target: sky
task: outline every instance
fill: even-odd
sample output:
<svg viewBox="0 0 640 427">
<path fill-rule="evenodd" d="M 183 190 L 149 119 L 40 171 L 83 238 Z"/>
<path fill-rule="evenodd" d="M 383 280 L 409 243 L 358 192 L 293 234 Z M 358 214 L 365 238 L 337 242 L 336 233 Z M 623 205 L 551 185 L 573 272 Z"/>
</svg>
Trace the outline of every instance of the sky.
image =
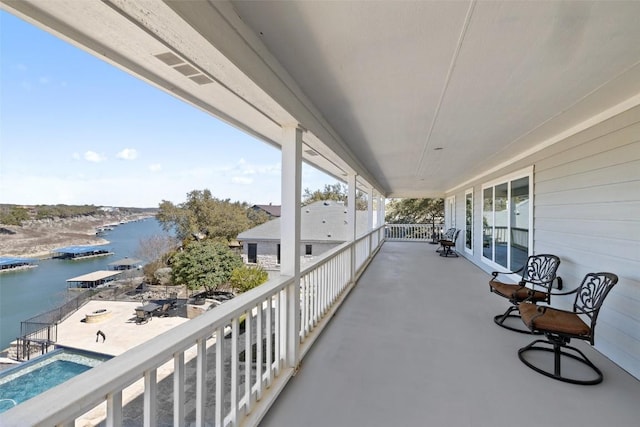
<svg viewBox="0 0 640 427">
<path fill-rule="evenodd" d="M 109 64 L 4 11 L 0 11 L 0 204 L 54 204 L 141 207 L 157 207 L 164 199 L 177 204 L 185 201 L 187 193 L 194 190 L 210 189 L 214 197 L 253 204 L 280 204 L 280 174 L 281 154 L 279 150 L 131 76 Z M 304 164 L 302 188 L 320 189 L 336 180 Z"/>
</svg>

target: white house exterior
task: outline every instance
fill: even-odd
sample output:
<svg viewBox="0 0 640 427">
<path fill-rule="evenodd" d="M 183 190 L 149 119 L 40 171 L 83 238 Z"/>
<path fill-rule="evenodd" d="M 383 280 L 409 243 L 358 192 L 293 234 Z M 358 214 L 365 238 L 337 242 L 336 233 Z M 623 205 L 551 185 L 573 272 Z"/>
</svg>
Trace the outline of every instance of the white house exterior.
<svg viewBox="0 0 640 427">
<path fill-rule="evenodd" d="M 329 201 L 317 201 L 301 208 L 301 233 L 299 249 L 302 263 L 308 264 L 325 252 L 349 240 L 350 227 L 348 217 L 348 210 L 343 202 Z M 245 263 L 259 265 L 268 270 L 275 270 L 280 268 L 280 235 L 281 221 L 279 217 L 239 234 L 238 239 L 242 245 L 242 256 Z M 364 211 L 356 211 L 356 236 L 360 236 L 368 230 L 367 217 L 368 213 Z"/>
<path fill-rule="evenodd" d="M 525 176 L 530 177 L 530 210 L 533 214 L 529 223 L 529 254 L 550 253 L 558 255 L 561 260 L 559 275 L 564 279 L 567 290 L 578 285 L 587 272 L 606 271 L 616 272 L 620 279 L 600 313 L 595 347 L 636 377 L 640 378 L 640 212 L 640 107 L 634 107 L 584 129 L 548 147 L 544 147 L 495 171 L 488 171 L 475 179 L 449 191 L 446 196 L 455 196 L 455 218 L 465 228 L 465 194 L 473 194 L 473 249 L 465 249 L 465 241 L 458 239 L 458 252 L 487 271 L 506 267 L 495 263 L 483 255 L 482 213 L 484 204 L 483 189 Z M 506 224 L 508 215 L 500 220 Z"/>
</svg>

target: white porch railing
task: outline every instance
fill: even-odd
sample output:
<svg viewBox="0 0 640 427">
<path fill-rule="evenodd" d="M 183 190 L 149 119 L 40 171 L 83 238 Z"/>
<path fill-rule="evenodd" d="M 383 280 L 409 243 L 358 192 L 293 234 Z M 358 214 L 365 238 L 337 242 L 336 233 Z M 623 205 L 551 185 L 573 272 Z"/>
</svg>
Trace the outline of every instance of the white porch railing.
<svg viewBox="0 0 640 427">
<path fill-rule="evenodd" d="M 434 241 L 442 237 L 441 236 L 443 231 L 444 224 L 436 224 L 435 226 L 431 224 L 385 224 L 385 239 L 391 241 Z"/>
<path fill-rule="evenodd" d="M 143 388 L 140 409 L 144 425 L 171 424 L 175 426 L 214 424 L 218 426 L 235 425 L 255 425 L 266 412 L 297 368 L 287 363 L 287 336 L 299 336 L 300 358 L 306 353 L 384 240 L 384 228 L 380 227 L 352 242 L 339 246 L 302 271 L 299 285 L 290 277 L 276 278 L 219 306 L 214 309 L 104 363 L 2 414 L 2 426 L 46 425 L 71 426 L 86 413 L 106 404 L 106 426 L 121 426 L 128 411 L 127 403 L 135 398 L 127 388 L 132 385 Z M 160 407 L 158 396 L 159 384 L 158 373 L 166 368 L 165 364 L 173 365 L 173 407 Z M 300 304 L 300 328 L 297 334 L 290 334 L 291 323 L 289 314 L 294 304 Z M 289 301 L 292 286 L 300 286 L 300 301 Z M 185 369 L 187 363 L 195 365 L 195 372 Z M 196 408 L 187 415 L 185 407 Z"/>
</svg>

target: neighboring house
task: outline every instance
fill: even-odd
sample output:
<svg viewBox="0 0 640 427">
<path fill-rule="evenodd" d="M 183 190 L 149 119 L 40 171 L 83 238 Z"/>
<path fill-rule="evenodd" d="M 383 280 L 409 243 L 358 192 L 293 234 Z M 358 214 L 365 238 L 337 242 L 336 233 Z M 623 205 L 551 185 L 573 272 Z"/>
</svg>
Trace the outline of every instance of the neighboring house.
<svg viewBox="0 0 640 427">
<path fill-rule="evenodd" d="M 301 229 L 300 252 L 303 262 L 308 262 L 315 257 L 349 240 L 348 235 L 350 228 L 347 222 L 347 209 L 343 202 L 329 201 L 318 201 L 301 208 Z M 252 264 L 258 264 L 267 269 L 278 269 L 280 264 L 280 218 L 277 218 L 239 234 L 238 239 L 242 245 L 242 256 L 245 263 Z M 368 231 L 367 222 L 367 211 L 356 211 L 356 237 Z"/>
<path fill-rule="evenodd" d="M 280 217 L 281 213 L 281 206 L 279 205 L 271 205 L 273 204 L 265 205 L 258 205 L 256 204 L 251 207 L 252 210 L 265 212 L 269 217 L 269 219 L 277 218 Z"/>
</svg>

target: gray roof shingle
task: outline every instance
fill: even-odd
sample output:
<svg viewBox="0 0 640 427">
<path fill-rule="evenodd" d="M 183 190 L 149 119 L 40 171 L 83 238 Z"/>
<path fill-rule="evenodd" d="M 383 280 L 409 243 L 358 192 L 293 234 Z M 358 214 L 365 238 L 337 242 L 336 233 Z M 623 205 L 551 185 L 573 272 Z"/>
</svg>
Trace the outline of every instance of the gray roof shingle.
<svg viewBox="0 0 640 427">
<path fill-rule="evenodd" d="M 342 202 L 330 201 L 318 201 L 301 208 L 301 241 L 316 241 L 339 242 L 348 241 L 347 237 L 349 228 L 347 222 L 347 208 Z M 238 240 L 280 240 L 280 217 L 238 234 Z M 368 231 L 367 223 L 368 211 L 356 211 L 356 237 Z"/>
</svg>

